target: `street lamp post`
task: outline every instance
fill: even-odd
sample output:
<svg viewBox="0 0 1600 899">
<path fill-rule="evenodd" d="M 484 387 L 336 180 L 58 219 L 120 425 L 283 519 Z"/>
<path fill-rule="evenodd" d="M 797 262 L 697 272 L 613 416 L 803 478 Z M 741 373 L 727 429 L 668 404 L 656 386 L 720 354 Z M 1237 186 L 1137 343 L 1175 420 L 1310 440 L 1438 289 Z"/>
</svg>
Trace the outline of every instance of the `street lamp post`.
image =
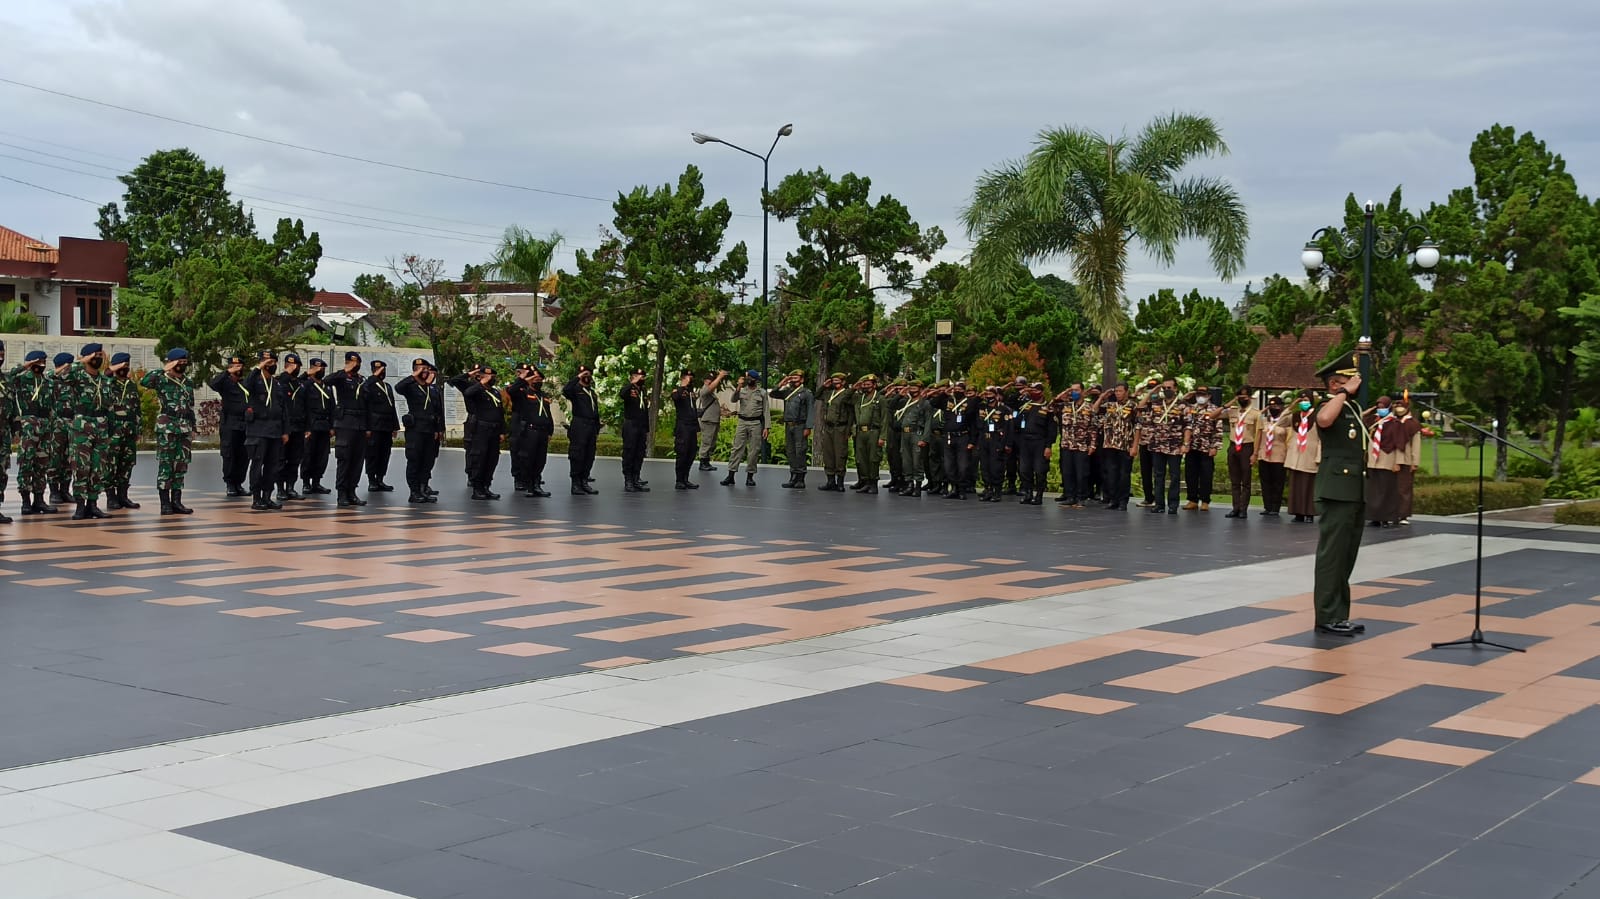
<svg viewBox="0 0 1600 899">
<path fill-rule="evenodd" d="M 1301 260 L 1309 275 L 1318 272 L 1324 267 L 1324 254 L 1318 242 L 1325 237 L 1332 237 L 1337 243 L 1336 251 L 1341 258 L 1348 261 L 1360 260 L 1362 268 L 1361 332 L 1357 342 L 1358 361 L 1361 378 L 1358 401 L 1364 410 L 1368 404 L 1371 347 L 1372 266 L 1374 258 L 1394 258 L 1403 254 L 1414 231 L 1423 238 L 1414 253 L 1416 266 L 1429 271 L 1438 264 L 1441 256 L 1439 248 L 1424 225 L 1414 224 L 1402 230 L 1389 227 L 1379 229 L 1375 223 L 1375 204 L 1369 200 L 1364 207 L 1364 221 L 1359 234 L 1346 229 L 1321 228 L 1314 232 L 1302 251 Z"/>
<path fill-rule="evenodd" d="M 769 214 L 766 207 L 765 199 L 770 190 L 770 158 L 780 139 L 793 133 L 793 124 L 786 124 L 778 129 L 771 146 L 765 155 L 760 154 L 722 139 L 695 131 L 690 135 L 696 144 L 719 143 L 746 154 L 761 161 L 763 165 L 763 194 L 762 286 L 761 303 L 763 311 L 762 372 L 762 385 L 766 386 L 769 379 L 769 340 L 770 324 L 768 320 L 769 275 L 770 269 L 768 260 L 769 242 Z"/>
</svg>

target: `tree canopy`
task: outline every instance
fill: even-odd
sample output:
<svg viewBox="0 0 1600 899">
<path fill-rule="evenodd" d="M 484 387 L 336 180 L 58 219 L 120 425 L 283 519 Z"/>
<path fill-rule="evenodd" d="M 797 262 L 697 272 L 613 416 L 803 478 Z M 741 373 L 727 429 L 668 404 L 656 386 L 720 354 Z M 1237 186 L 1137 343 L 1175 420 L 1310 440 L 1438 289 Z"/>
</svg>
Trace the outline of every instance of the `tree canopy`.
<svg viewBox="0 0 1600 899">
<path fill-rule="evenodd" d="M 254 219 L 228 193 L 224 171 L 219 167 L 209 167 L 198 155 L 184 147 L 151 153 L 132 171 L 118 178 L 126 187 L 121 203 L 108 203 L 100 208 L 98 227 L 101 239 L 122 241 L 129 246 L 128 263 L 130 277 L 163 271 L 195 254 L 216 247 L 229 238 L 255 236 Z"/>
</svg>

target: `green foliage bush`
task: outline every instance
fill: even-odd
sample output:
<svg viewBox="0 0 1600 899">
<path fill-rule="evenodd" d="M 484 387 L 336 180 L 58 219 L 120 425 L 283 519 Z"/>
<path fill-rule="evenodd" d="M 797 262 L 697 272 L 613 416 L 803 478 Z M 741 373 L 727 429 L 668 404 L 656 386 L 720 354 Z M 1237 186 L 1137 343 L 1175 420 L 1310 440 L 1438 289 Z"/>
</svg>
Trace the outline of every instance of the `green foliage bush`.
<svg viewBox="0 0 1600 899">
<path fill-rule="evenodd" d="M 1441 479 L 1419 484 L 1414 488 L 1414 510 L 1417 514 L 1440 515 L 1456 515 L 1475 512 L 1478 501 L 1478 487 L 1476 480 L 1444 482 Z M 1507 482 L 1485 482 L 1483 486 L 1485 510 L 1516 508 L 1537 503 L 1542 492 L 1543 482 L 1535 479 L 1521 479 Z M 1534 496 L 1530 503 L 1530 492 Z"/>
<path fill-rule="evenodd" d="M 1561 477 L 1549 480 L 1544 496 L 1557 499 L 1583 499 L 1600 498 L 1600 448 L 1574 448 L 1563 452 Z M 1530 458 L 1518 455 L 1513 457 L 1508 463 L 1508 472 L 1514 476 L 1549 478 L 1551 468 Z"/>
<path fill-rule="evenodd" d="M 1555 521 L 1559 524 L 1595 526 L 1600 526 L 1600 502 L 1581 502 L 1564 505 L 1557 508 L 1554 515 Z"/>
</svg>

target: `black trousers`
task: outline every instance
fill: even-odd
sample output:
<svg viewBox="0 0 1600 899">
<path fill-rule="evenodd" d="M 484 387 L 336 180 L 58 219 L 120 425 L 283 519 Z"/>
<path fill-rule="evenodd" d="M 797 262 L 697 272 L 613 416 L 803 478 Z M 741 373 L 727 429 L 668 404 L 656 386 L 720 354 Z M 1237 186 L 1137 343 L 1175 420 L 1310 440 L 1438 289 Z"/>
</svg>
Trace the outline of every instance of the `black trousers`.
<svg viewBox="0 0 1600 899">
<path fill-rule="evenodd" d="M 413 428 L 406 431 L 405 450 L 407 484 L 412 493 L 419 493 L 426 488 L 430 480 L 440 449 L 442 435 Z"/>
<path fill-rule="evenodd" d="M 1102 465 L 1099 459 L 1099 453 L 1104 450 L 1095 449 L 1087 453 L 1086 493 L 1080 499 L 1086 500 L 1092 497 L 1099 496 L 1103 499 L 1104 495 L 1102 480 Z"/>
<path fill-rule="evenodd" d="M 1140 446 L 1139 451 L 1139 465 L 1141 476 L 1142 496 L 1145 500 L 1155 502 L 1157 498 L 1153 485 L 1154 454 L 1148 446 Z"/>
<path fill-rule="evenodd" d="M 901 455 L 901 432 L 891 427 L 885 430 L 885 446 L 884 451 L 890 475 L 890 482 L 898 486 L 903 480 L 903 461 Z"/>
<path fill-rule="evenodd" d="M 1255 452 L 1253 443 L 1246 443 L 1236 449 L 1230 440 L 1227 449 L 1227 462 L 1232 499 L 1232 510 L 1243 515 L 1247 511 L 1252 493 L 1252 468 L 1250 461 Z"/>
<path fill-rule="evenodd" d="M 648 420 L 641 421 L 630 419 L 623 421 L 621 430 L 622 442 L 622 467 L 625 480 L 639 480 L 646 451 L 646 440 L 648 429 Z"/>
<path fill-rule="evenodd" d="M 469 486 L 475 490 L 490 490 L 498 465 L 500 453 L 500 436 L 496 431 L 483 430 L 474 434 L 471 446 L 467 453 L 466 467 Z"/>
<path fill-rule="evenodd" d="M 1064 448 L 1061 451 L 1060 467 L 1062 478 L 1062 495 L 1067 497 L 1069 503 L 1080 503 L 1088 499 L 1089 493 L 1090 461 L 1091 457 L 1089 453 L 1082 451 L 1068 450 Z"/>
<path fill-rule="evenodd" d="M 598 422 L 587 419 L 574 419 L 568 426 L 569 445 L 568 456 L 571 476 L 573 480 L 580 483 L 590 476 L 595 456 L 598 427 Z"/>
<path fill-rule="evenodd" d="M 389 469 L 393 443 L 393 433 L 389 431 L 372 431 L 365 448 L 365 468 L 368 479 L 373 482 L 382 481 Z"/>
<path fill-rule="evenodd" d="M 321 481 L 327 470 L 331 447 L 332 431 L 319 431 L 313 430 L 305 441 L 300 475 L 302 479 L 313 482 Z"/>
<path fill-rule="evenodd" d="M 992 440 L 980 438 L 979 451 L 982 462 L 982 475 L 985 489 L 997 493 L 1002 489 L 1005 476 L 1005 470 L 1008 457 L 1005 452 L 1006 446 L 1005 441 L 996 439 Z"/>
<path fill-rule="evenodd" d="M 1047 488 L 1048 461 L 1044 454 L 1047 447 L 1046 440 L 1024 438 L 1018 440 L 1018 475 L 1021 489 L 1025 491 L 1042 492 Z"/>
<path fill-rule="evenodd" d="M 235 429 L 226 424 L 219 434 L 222 476 L 226 485 L 242 485 L 246 479 L 249 457 L 245 444 L 246 436 L 243 428 Z"/>
<path fill-rule="evenodd" d="M 1152 452 L 1150 469 L 1152 482 L 1152 491 L 1149 496 L 1158 508 L 1176 509 L 1179 505 L 1183 465 L 1183 456 L 1179 454 L 1168 454 Z"/>
<path fill-rule="evenodd" d="M 1260 461 L 1257 466 L 1261 484 L 1265 512 L 1278 513 L 1281 509 L 1284 498 L 1287 471 L 1283 462 Z"/>
<path fill-rule="evenodd" d="M 365 430 L 347 429 L 338 429 L 334 452 L 336 463 L 336 488 L 353 492 L 359 485 L 365 459 L 366 441 L 366 434 Z"/>
<path fill-rule="evenodd" d="M 1008 444 L 1011 451 L 1005 458 L 1004 480 L 1006 484 L 1015 485 L 1018 479 L 1020 466 L 1021 450 L 1021 442 L 1014 439 Z"/>
<path fill-rule="evenodd" d="M 548 456 L 550 432 L 524 428 L 512 461 L 515 470 L 520 464 L 520 476 L 525 489 L 534 489 L 542 479 Z"/>
<path fill-rule="evenodd" d="M 281 437 L 246 437 L 243 442 L 248 461 L 249 491 L 257 496 L 274 488 L 277 474 L 280 470 L 284 444 Z"/>
<path fill-rule="evenodd" d="M 695 460 L 698 447 L 698 426 L 695 430 L 676 429 L 674 433 L 675 473 L 677 483 L 683 483 L 688 481 L 690 470 Z"/>
<path fill-rule="evenodd" d="M 1191 502 L 1209 503 L 1212 498 L 1215 470 L 1215 457 L 1199 451 L 1190 450 L 1186 458 L 1188 498 Z"/>
<path fill-rule="evenodd" d="M 959 492 L 970 492 L 974 488 L 973 450 L 968 449 L 969 436 L 965 433 L 947 434 L 944 451 L 944 463 L 945 480 L 956 487 Z"/>
<path fill-rule="evenodd" d="M 524 489 L 532 485 L 527 482 L 524 446 L 527 438 L 526 429 L 519 417 L 513 416 L 511 420 L 507 447 L 510 458 L 514 484 L 517 489 Z"/>
<path fill-rule="evenodd" d="M 297 479 L 305 452 L 307 442 L 304 431 L 291 431 L 288 435 L 288 442 L 284 445 L 281 463 L 274 481 L 287 487 L 292 487 Z"/>
<path fill-rule="evenodd" d="M 1101 463 L 1101 476 L 1102 494 L 1107 504 L 1126 506 L 1130 496 L 1132 458 L 1126 450 L 1103 448 L 1096 455 Z"/>
</svg>

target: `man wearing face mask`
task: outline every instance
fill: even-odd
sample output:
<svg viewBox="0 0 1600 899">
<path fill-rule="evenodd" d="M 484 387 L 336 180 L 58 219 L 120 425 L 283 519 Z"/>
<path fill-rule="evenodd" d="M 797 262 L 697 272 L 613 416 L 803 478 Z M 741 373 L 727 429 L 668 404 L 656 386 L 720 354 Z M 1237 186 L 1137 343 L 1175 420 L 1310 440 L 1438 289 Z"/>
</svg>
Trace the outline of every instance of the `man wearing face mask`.
<svg viewBox="0 0 1600 899">
<path fill-rule="evenodd" d="M 64 382 L 67 409 L 71 411 L 70 435 L 73 495 L 76 506 L 73 520 L 102 519 L 110 517 L 99 506 L 99 496 L 106 476 L 108 419 L 112 401 L 111 385 L 104 370 L 105 356 L 101 343 L 88 343 L 80 351 L 78 364 L 72 366 Z"/>
<path fill-rule="evenodd" d="M 417 358 L 412 361 L 412 374 L 395 385 L 395 392 L 406 400 L 408 412 L 401 418 L 405 433 L 406 477 L 409 491 L 408 503 L 436 503 L 436 496 L 430 492 L 429 484 L 446 429 L 442 389 L 437 382 L 437 372 L 429 359 Z"/>
<path fill-rule="evenodd" d="M 146 372 L 139 384 L 155 393 L 159 403 L 155 429 L 157 464 L 157 484 L 161 515 L 191 514 L 193 510 L 182 503 L 182 493 L 192 454 L 192 440 L 195 429 L 194 390 L 187 382 L 187 372 L 190 364 L 188 351 L 183 348 L 173 348 L 166 354 L 163 370 Z"/>
<path fill-rule="evenodd" d="M 1133 459 L 1140 454 L 1136 404 L 1129 396 L 1126 383 L 1118 383 L 1097 401 L 1101 431 L 1100 463 L 1102 467 L 1102 481 L 1106 510 L 1126 511 L 1131 489 L 1131 470 Z"/>
<path fill-rule="evenodd" d="M 17 421 L 18 457 L 18 485 L 22 498 L 21 514 L 26 515 L 56 513 L 56 506 L 45 504 L 52 448 L 53 386 L 47 379 L 46 368 L 47 356 L 42 350 L 34 350 L 25 355 L 22 365 L 10 374 L 10 388 Z"/>
<path fill-rule="evenodd" d="M 641 479 L 642 465 L 646 454 L 649 426 L 649 398 L 643 369 L 637 368 L 629 373 L 628 380 L 622 389 L 622 435 L 623 441 L 621 461 L 625 492 L 648 492 L 649 489 Z"/>
<path fill-rule="evenodd" d="M 1393 416 L 1401 428 L 1396 490 L 1397 494 L 1397 522 L 1401 525 L 1409 525 L 1409 519 L 1413 512 L 1415 472 L 1421 461 L 1421 444 L 1424 426 L 1411 413 L 1407 398 L 1393 405 Z"/>
<path fill-rule="evenodd" d="M 760 373 L 750 369 L 738 382 L 730 400 L 738 419 L 730 455 L 727 475 L 719 484 L 732 487 L 741 461 L 747 466 L 745 485 L 750 488 L 756 485 L 755 479 L 763 446 L 770 435 L 771 416 L 768 394 L 760 385 Z"/>
<path fill-rule="evenodd" d="M 1407 443 L 1403 425 L 1392 413 L 1392 399 L 1382 395 L 1375 402 L 1375 408 L 1364 421 L 1370 435 L 1365 490 L 1366 513 L 1370 526 L 1386 528 L 1395 527 L 1399 520 L 1398 472 L 1401 464 L 1401 453 Z"/>
<path fill-rule="evenodd" d="M 1152 514 L 1166 513 L 1174 515 L 1178 514 L 1184 457 L 1190 448 L 1189 415 L 1175 397 L 1175 387 L 1168 382 L 1151 395 L 1143 414 L 1146 418 L 1151 452 L 1153 505 L 1149 508 Z"/>
<path fill-rule="evenodd" d="M 350 351 L 345 354 L 345 367 L 326 378 L 324 383 L 333 394 L 336 410 L 334 422 L 335 435 L 336 483 L 339 507 L 358 507 L 367 504 L 356 492 L 365 460 L 368 426 L 368 414 L 364 405 L 360 388 L 363 380 L 359 370 L 362 359 L 358 352 Z"/>
<path fill-rule="evenodd" d="M 246 447 L 249 458 L 248 474 L 253 511 L 270 511 L 282 509 L 282 505 L 273 499 L 273 492 L 282 461 L 283 448 L 287 442 L 288 400 L 277 380 L 277 354 L 270 350 L 258 352 L 258 364 L 242 383 L 249 397 L 245 412 L 246 428 Z"/>
<path fill-rule="evenodd" d="M 472 432 L 472 439 L 466 462 L 468 481 L 471 491 L 471 500 L 496 501 L 501 497 L 491 489 L 498 464 L 501 441 L 505 429 L 504 400 L 499 387 L 495 383 L 495 371 L 487 366 L 475 366 L 467 372 L 453 377 L 449 383 L 460 391 L 469 415 L 468 427 Z"/>
<path fill-rule="evenodd" d="M 883 430 L 887 417 L 886 404 L 878 392 L 876 376 L 869 373 L 861 378 L 852 388 L 851 405 L 852 427 L 858 479 L 851 489 L 867 494 L 875 494 L 879 492 L 878 480 L 884 443 Z"/>
<path fill-rule="evenodd" d="M 244 447 L 245 433 L 244 410 L 248 399 L 243 385 L 245 362 L 241 355 L 228 357 L 226 368 L 213 377 L 208 385 L 221 399 L 219 426 L 219 448 L 222 464 L 222 474 L 228 497 L 241 497 L 247 495 L 243 485 L 247 475 L 248 455 Z"/>
<path fill-rule="evenodd" d="M 295 490 L 304 457 L 309 422 L 306 407 L 301 394 L 306 388 L 307 379 L 302 375 L 300 356 L 290 351 L 284 355 L 277 380 L 285 398 L 285 424 L 287 436 L 279 469 L 273 479 L 277 486 L 277 503 L 305 498 Z"/>
<path fill-rule="evenodd" d="M 325 495 L 332 492 L 320 483 L 327 469 L 337 408 L 333 392 L 324 382 L 326 362 L 319 358 L 313 358 L 309 365 L 309 375 L 305 380 L 303 388 L 298 395 L 302 416 L 305 422 L 303 459 L 299 475 L 303 482 L 305 495 Z"/>
<path fill-rule="evenodd" d="M 922 395 L 923 385 L 920 380 L 912 380 L 905 387 L 906 404 L 897 412 L 893 425 L 901 431 L 901 468 L 903 484 L 897 495 L 913 497 L 921 497 L 923 472 L 921 459 L 931 437 L 932 407 Z"/>
<path fill-rule="evenodd" d="M 1019 456 L 1019 484 L 1023 495 L 1018 504 L 1043 505 L 1043 493 L 1047 490 L 1048 467 L 1053 443 L 1057 437 L 1057 419 L 1051 404 L 1045 400 L 1042 382 L 1033 382 L 1029 387 L 1016 417 L 1016 432 Z"/>
<path fill-rule="evenodd" d="M 371 375 L 361 385 L 362 404 L 367 413 L 367 439 L 364 460 L 369 492 L 392 492 L 394 487 L 386 483 L 385 478 L 391 461 L 393 441 L 398 434 L 400 426 L 394 391 L 386 379 L 386 362 L 374 359 L 371 363 Z"/>
<path fill-rule="evenodd" d="M 1227 443 L 1227 465 L 1232 497 L 1232 509 L 1225 517 L 1232 519 L 1243 519 L 1247 517 L 1252 491 L 1252 468 L 1256 450 L 1255 438 L 1261 424 L 1261 413 L 1254 405 L 1247 389 L 1241 388 L 1233 403 L 1224 412 L 1222 418 L 1223 435 Z"/>
<path fill-rule="evenodd" d="M 1294 523 L 1312 523 L 1316 515 L 1316 478 L 1321 456 L 1320 434 L 1315 421 L 1315 392 L 1303 389 L 1297 397 L 1294 404 L 1285 417 L 1287 428 L 1287 443 L 1285 451 L 1285 467 L 1289 476 L 1289 492 L 1288 507 Z"/>
<path fill-rule="evenodd" d="M 568 456 L 572 495 L 593 495 L 599 492 L 588 484 L 596 452 L 598 434 L 601 424 L 597 395 L 595 391 L 592 371 L 586 364 L 579 368 L 578 376 L 563 385 L 562 394 L 568 403 L 569 412 L 566 426 L 569 440 Z"/>
<path fill-rule="evenodd" d="M 1090 453 L 1094 445 L 1096 428 L 1092 402 L 1085 397 L 1082 384 L 1075 382 L 1055 398 L 1059 412 L 1060 448 L 1061 456 L 1059 462 L 1062 481 L 1062 491 L 1055 501 L 1073 509 L 1081 509 L 1089 494 L 1089 475 Z"/>
<path fill-rule="evenodd" d="M 1213 404 L 1209 387 L 1202 385 L 1190 394 L 1190 406 L 1188 411 L 1189 433 L 1186 438 L 1184 459 L 1186 468 L 1188 500 L 1183 509 L 1209 511 L 1214 484 L 1216 453 L 1221 449 L 1221 433 L 1220 410 Z"/>
<path fill-rule="evenodd" d="M 943 416 L 944 434 L 943 467 L 948 488 L 946 495 L 949 499 L 963 500 L 975 490 L 974 454 L 977 448 L 977 404 L 974 397 L 968 396 L 966 381 L 956 381 L 950 388 L 950 397 Z"/>
<path fill-rule="evenodd" d="M 670 395 L 675 411 L 674 428 L 675 478 L 674 489 L 679 490 L 699 489 L 699 485 L 688 480 L 694 461 L 700 429 L 700 410 L 697 404 L 697 394 L 693 386 L 694 374 L 687 368 L 681 371 L 677 385 Z"/>
<path fill-rule="evenodd" d="M 1354 352 L 1342 355 L 1316 373 L 1327 383 L 1328 397 L 1314 412 L 1320 440 L 1321 458 L 1316 479 L 1316 493 L 1320 516 L 1313 596 L 1316 633 L 1350 638 L 1364 632 L 1365 627 L 1349 620 L 1351 601 L 1350 579 L 1361 543 L 1365 488 L 1367 433 L 1354 399 L 1358 395 L 1361 382 L 1359 359 Z"/>
<path fill-rule="evenodd" d="M 1280 395 L 1269 396 L 1266 413 L 1260 417 L 1255 440 L 1254 460 L 1257 466 L 1262 488 L 1263 510 L 1259 515 L 1278 519 L 1283 500 L 1287 474 L 1285 466 L 1290 434 L 1284 409 L 1284 400 Z"/>
<path fill-rule="evenodd" d="M 817 406 L 816 423 L 819 429 L 818 443 L 826 480 L 818 489 L 831 492 L 845 492 L 844 480 L 848 456 L 849 438 L 853 424 L 853 407 L 850 401 L 851 392 L 846 385 L 848 374 L 841 372 L 833 372 L 817 394 Z"/>
<path fill-rule="evenodd" d="M 784 428 L 785 453 L 791 478 L 780 487 L 797 489 L 805 487 L 810 443 L 813 432 L 815 401 L 813 392 L 804 384 L 805 372 L 796 368 L 781 379 L 770 392 L 771 397 L 783 402 L 782 421 Z"/>
<path fill-rule="evenodd" d="M 107 441 L 106 479 L 105 488 L 108 510 L 137 509 L 141 506 L 127 495 L 137 456 L 137 445 L 141 430 L 141 412 L 138 385 L 131 379 L 131 355 L 125 352 L 119 352 L 111 356 L 108 369 L 111 401 L 108 419 L 110 430 Z"/>
<path fill-rule="evenodd" d="M 74 364 L 74 356 L 67 351 L 56 354 L 51 360 L 53 368 L 46 378 L 51 415 L 48 468 L 48 478 L 50 489 L 50 503 L 60 505 L 73 500 L 72 480 L 73 476 L 70 431 L 74 414 L 70 406 L 71 398 L 67 381 Z"/>
</svg>

